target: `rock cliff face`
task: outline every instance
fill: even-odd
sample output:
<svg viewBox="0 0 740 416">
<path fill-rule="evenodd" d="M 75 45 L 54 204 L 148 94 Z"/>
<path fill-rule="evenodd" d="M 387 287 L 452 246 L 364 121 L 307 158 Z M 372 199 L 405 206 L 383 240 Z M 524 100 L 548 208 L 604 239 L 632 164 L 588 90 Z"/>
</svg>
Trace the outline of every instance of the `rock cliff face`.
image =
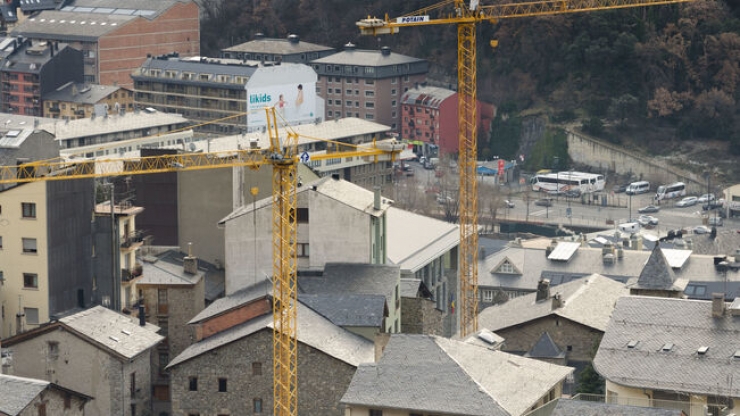
<svg viewBox="0 0 740 416">
<path fill-rule="evenodd" d="M 536 142 L 544 137 L 547 126 L 547 122 L 545 118 L 541 116 L 525 117 L 522 122 L 522 126 L 520 146 L 518 150 L 518 154 L 528 155 L 532 153 L 532 150 Z"/>
</svg>

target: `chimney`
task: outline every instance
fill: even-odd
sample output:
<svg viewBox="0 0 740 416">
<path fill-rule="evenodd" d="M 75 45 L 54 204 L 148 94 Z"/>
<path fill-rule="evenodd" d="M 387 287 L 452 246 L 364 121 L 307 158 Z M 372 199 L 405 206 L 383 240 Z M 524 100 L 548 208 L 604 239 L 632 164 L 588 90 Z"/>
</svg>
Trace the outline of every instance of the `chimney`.
<svg viewBox="0 0 740 416">
<path fill-rule="evenodd" d="M 718 318 L 723 316 L 725 308 L 724 297 L 724 293 L 712 293 L 712 317 Z"/>
<path fill-rule="evenodd" d="M 563 306 L 562 302 L 561 293 L 557 293 L 552 296 L 552 310 L 555 310 Z"/>
<path fill-rule="evenodd" d="M 197 274 L 198 268 L 198 261 L 197 257 L 192 257 L 192 243 L 188 243 L 188 256 L 184 257 L 183 262 L 183 267 L 185 273 L 193 275 Z"/>
<path fill-rule="evenodd" d="M 146 325 L 145 312 L 145 308 L 143 304 L 144 303 L 140 303 L 138 307 L 138 311 L 139 325 L 143 327 Z"/>
<path fill-rule="evenodd" d="M 337 180 L 337 182 L 340 178 L 340 175 L 336 173 L 333 173 L 331 176 L 333 180 Z"/>
<path fill-rule="evenodd" d="M 549 292 L 549 283 L 550 283 L 549 279 L 541 279 L 538 283 L 536 295 L 536 300 L 537 302 L 541 301 L 546 300 L 550 297 Z"/>
<path fill-rule="evenodd" d="M 386 46 L 385 46 L 381 48 L 381 54 L 384 56 L 390 56 L 391 52 L 391 51 L 390 47 Z"/>
<path fill-rule="evenodd" d="M 485 259 L 487 254 L 486 251 L 485 247 L 481 247 L 479 250 L 479 259 Z"/>
<path fill-rule="evenodd" d="M 295 34 L 292 34 L 288 36 L 288 41 L 292 44 L 298 44 L 300 40 L 299 36 Z"/>
<path fill-rule="evenodd" d="M 374 199 L 373 208 L 376 210 L 380 210 L 382 206 L 381 205 L 381 194 L 380 187 L 375 185 L 374 190 Z"/>
<path fill-rule="evenodd" d="M 550 254 L 554 251 L 557 245 L 557 241 L 554 239 L 552 239 L 550 243 L 546 248 L 545 255 L 546 253 L 546 258 L 548 258 Z"/>
<path fill-rule="evenodd" d="M 631 242 L 630 243 L 630 247 L 635 250 L 639 250 L 638 251 L 643 249 L 642 244 L 642 239 L 639 233 L 632 233 L 630 237 Z"/>
</svg>

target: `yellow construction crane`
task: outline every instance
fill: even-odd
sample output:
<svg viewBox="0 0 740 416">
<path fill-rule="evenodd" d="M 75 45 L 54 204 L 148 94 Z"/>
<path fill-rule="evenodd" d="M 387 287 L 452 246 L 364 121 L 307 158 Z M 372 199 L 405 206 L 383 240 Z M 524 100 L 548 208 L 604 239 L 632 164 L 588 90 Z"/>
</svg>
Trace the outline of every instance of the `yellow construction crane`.
<svg viewBox="0 0 740 416">
<path fill-rule="evenodd" d="M 460 334 L 464 336 L 477 331 L 477 311 L 478 307 L 477 282 L 478 221 L 476 169 L 477 155 L 477 118 L 476 109 L 477 95 L 476 24 L 480 22 L 496 23 L 503 19 L 553 15 L 688 2 L 693 0 L 568 0 L 538 1 L 481 6 L 478 0 L 470 0 L 468 5 L 464 0 L 445 0 L 394 19 L 369 17 L 356 23 L 362 34 L 370 35 L 395 34 L 403 27 L 456 24 L 458 29 L 457 65 L 458 79 L 458 129 L 459 152 L 458 159 L 459 173 L 459 203 L 460 247 L 459 251 L 460 289 Z M 494 48 L 498 42 L 493 40 L 490 44 Z"/>
<path fill-rule="evenodd" d="M 286 126 L 281 136 L 274 108 L 267 108 L 267 130 L 270 146 L 266 149 L 241 149 L 217 152 L 188 153 L 147 157 L 60 161 L 41 161 L 13 166 L 0 166 L 0 184 L 122 176 L 245 166 L 253 168 L 269 165 L 273 168 L 272 178 L 273 296 L 273 360 L 274 416 L 297 416 L 297 281 L 297 222 L 295 217 L 297 210 L 297 166 L 300 161 L 298 151 L 299 134 Z M 354 146 L 343 143 L 336 143 L 343 151 L 312 155 L 311 160 L 333 159 L 339 157 L 363 157 L 376 163 L 382 155 L 393 161 L 402 149 L 403 144 L 393 141 Z"/>
</svg>

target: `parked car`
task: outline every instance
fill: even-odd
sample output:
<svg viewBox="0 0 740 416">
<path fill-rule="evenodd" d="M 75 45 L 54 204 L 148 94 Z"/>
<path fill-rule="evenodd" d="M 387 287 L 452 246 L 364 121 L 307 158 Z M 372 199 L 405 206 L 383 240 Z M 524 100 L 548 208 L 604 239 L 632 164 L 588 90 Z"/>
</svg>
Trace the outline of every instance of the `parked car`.
<svg viewBox="0 0 740 416">
<path fill-rule="evenodd" d="M 689 196 L 691 197 L 686 197 L 682 199 L 676 203 L 676 207 L 688 207 L 696 205 L 698 201 L 698 198 L 694 196 Z"/>
<path fill-rule="evenodd" d="M 506 208 L 514 208 L 515 206 L 515 204 L 509 200 L 505 200 L 505 204 Z"/>
<path fill-rule="evenodd" d="M 566 199 L 567 198 L 579 198 L 581 195 L 581 191 L 578 189 L 573 189 L 565 192 Z"/>
<path fill-rule="evenodd" d="M 699 197 L 698 200 L 699 203 L 705 203 L 710 202 L 715 200 L 715 195 L 711 193 L 707 193 L 709 194 L 704 194 Z"/>
<path fill-rule="evenodd" d="M 542 198 L 535 201 L 534 204 L 538 206 L 549 207 L 551 207 L 553 204 L 553 198 Z"/>
<path fill-rule="evenodd" d="M 638 213 L 644 214 L 645 213 L 655 213 L 660 211 L 660 206 L 649 205 L 638 209 Z"/>
<path fill-rule="evenodd" d="M 722 217 L 714 216 L 712 216 L 708 218 L 708 225 L 711 226 L 723 226 L 723 221 Z"/>
<path fill-rule="evenodd" d="M 693 232 L 695 234 L 707 234 L 711 232 L 711 230 L 709 227 L 702 225 L 694 227 Z"/>
<path fill-rule="evenodd" d="M 612 189 L 612 191 L 615 193 L 624 193 L 629 185 L 629 183 L 625 183 L 627 184 L 615 185 Z"/>
<path fill-rule="evenodd" d="M 702 209 L 706 211 L 709 210 L 717 209 L 718 208 L 722 208 L 724 205 L 725 200 L 721 198 L 719 199 L 713 200 L 706 203 L 702 205 Z"/>
<path fill-rule="evenodd" d="M 654 226 L 658 225 L 659 221 L 660 220 L 656 217 L 649 215 L 641 215 L 637 220 L 640 225 L 644 227 L 649 226 Z"/>
</svg>

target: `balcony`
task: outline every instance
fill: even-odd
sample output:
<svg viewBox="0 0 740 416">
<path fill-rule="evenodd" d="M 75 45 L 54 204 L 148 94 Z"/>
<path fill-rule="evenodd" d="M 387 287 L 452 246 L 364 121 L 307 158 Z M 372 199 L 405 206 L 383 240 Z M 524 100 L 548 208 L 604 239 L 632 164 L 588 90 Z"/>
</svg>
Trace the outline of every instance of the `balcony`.
<svg viewBox="0 0 740 416">
<path fill-rule="evenodd" d="M 682 410 L 685 415 L 690 416 L 705 416 L 709 415 L 726 416 L 733 412 L 726 408 L 720 408 L 714 405 L 709 405 L 707 409 L 704 405 L 685 401 L 660 400 L 645 398 L 618 398 L 615 399 L 611 398 L 608 403 L 611 404 L 651 408 L 673 409 Z M 554 400 L 531 412 L 526 414 L 526 416 L 544 416 L 549 415 L 556 404 L 558 400 Z M 605 402 L 605 395 L 580 393 L 573 396 L 572 400 L 596 402 Z"/>
<path fill-rule="evenodd" d="M 121 243 L 121 247 L 125 249 L 133 249 L 137 248 L 142 245 L 143 241 L 143 235 L 142 231 L 138 230 L 133 232 L 132 232 L 127 235 L 122 239 Z"/>
<path fill-rule="evenodd" d="M 138 264 L 132 268 L 128 269 L 121 269 L 121 277 L 123 282 L 128 282 L 142 275 L 143 269 L 142 265 Z"/>
</svg>

